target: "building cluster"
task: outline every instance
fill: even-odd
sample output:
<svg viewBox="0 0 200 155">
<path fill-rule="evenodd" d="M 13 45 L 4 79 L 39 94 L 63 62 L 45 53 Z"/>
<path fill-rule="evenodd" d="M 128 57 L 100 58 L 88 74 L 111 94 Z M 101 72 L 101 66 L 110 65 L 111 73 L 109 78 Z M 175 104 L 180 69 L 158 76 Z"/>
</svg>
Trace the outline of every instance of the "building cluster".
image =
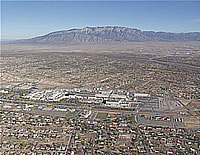
<svg viewBox="0 0 200 155">
<path fill-rule="evenodd" d="M 126 107 L 130 107 L 136 102 L 138 97 L 147 98 L 151 96 L 149 94 L 139 93 L 130 93 L 126 91 L 115 91 L 115 92 L 112 90 L 108 91 L 98 90 L 82 89 L 74 88 L 76 89 L 66 90 L 67 89 L 56 90 L 52 89 L 44 90 L 38 91 L 40 90 L 36 90 L 30 93 L 26 94 L 21 97 L 24 99 L 28 99 L 34 101 L 54 102 L 59 102 L 63 100 L 71 99 L 75 100 L 80 103 L 94 104 L 107 106 L 108 107 L 121 107 L 125 108 Z"/>
<path fill-rule="evenodd" d="M 142 141 L 148 153 L 167 154 L 172 154 L 170 155 L 179 154 L 194 154 L 196 155 L 200 153 L 200 131 L 198 130 L 189 130 L 182 128 L 177 129 L 168 127 L 159 127 L 145 126 L 141 125 L 140 127 L 139 125 L 139 131 L 141 135 L 132 138 L 132 142 L 135 146 L 136 145 Z"/>
<path fill-rule="evenodd" d="M 144 111 L 146 110 L 151 111 L 176 110 L 180 110 L 184 111 L 184 108 L 182 104 L 179 100 L 170 98 L 165 96 L 149 95 L 151 94 L 131 92 L 123 90 L 113 90 L 91 89 L 84 88 L 64 89 L 41 89 L 43 90 L 35 89 L 31 89 L 33 88 L 23 90 L 22 88 L 18 91 L 15 86 L 15 89 L 2 89 L 0 93 L 2 97 L 3 101 L 13 100 L 18 101 L 25 103 L 30 103 L 30 106 L 36 106 L 36 103 L 47 103 L 55 105 L 57 104 L 63 106 L 68 105 L 72 105 L 89 104 L 93 106 L 104 108 L 124 108 L 128 110 L 132 110 L 137 109 Z M 61 111 L 62 108 L 58 107 L 54 109 L 56 111 L 57 109 Z M 9 104 L 5 104 L 6 108 L 10 107 L 10 102 Z M 49 110 L 53 110 L 53 108 L 45 108 Z M 37 109 L 42 109 L 39 105 Z"/>
<path fill-rule="evenodd" d="M 0 145 L 0 153 L 2 150 L 10 152 L 16 152 L 13 154 L 18 154 L 17 150 L 18 151 L 33 153 L 36 152 L 41 153 L 45 153 L 46 151 L 53 152 L 53 151 L 63 153 L 65 154 L 67 144 L 68 140 L 73 128 L 74 123 L 73 120 L 67 120 L 63 117 L 59 117 L 55 118 L 56 117 L 38 115 L 19 113 L 21 112 L 14 112 L 0 111 L 1 118 L 0 123 L 1 124 L 0 135 L 1 140 Z"/>
<path fill-rule="evenodd" d="M 0 130 L 0 136 L 1 140 L 0 145 L 0 152 L 7 152 L 16 154 L 23 153 L 31 154 L 38 153 L 49 153 L 66 154 L 67 151 L 70 154 L 108 154 L 106 153 L 115 154 L 192 154 L 198 155 L 200 152 L 200 134 L 199 130 L 193 130 L 181 128 L 157 127 L 142 125 L 137 125 L 135 121 L 135 115 L 131 114 L 98 113 L 93 121 L 85 118 L 74 119 L 65 119 L 64 117 L 42 116 L 40 115 L 26 114 L 18 112 L 11 112 L 1 111 L 1 116 L 0 125 L 4 124 Z"/>
</svg>

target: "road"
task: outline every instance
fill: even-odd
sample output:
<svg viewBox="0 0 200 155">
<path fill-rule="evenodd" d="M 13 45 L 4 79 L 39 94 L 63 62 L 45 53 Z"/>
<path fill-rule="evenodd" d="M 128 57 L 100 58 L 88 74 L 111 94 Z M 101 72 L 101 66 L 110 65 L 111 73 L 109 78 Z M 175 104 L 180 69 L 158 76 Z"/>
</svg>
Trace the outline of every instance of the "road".
<svg viewBox="0 0 200 155">
<path fill-rule="evenodd" d="M 32 150 L 24 149 L 20 149 L 14 150 L 16 149 L 11 149 L 1 148 L 0 151 L 1 153 L 1 151 L 6 152 L 4 151 L 13 152 L 22 152 L 31 153 L 29 152 L 33 153 Z M 63 155 L 65 154 L 65 151 L 50 151 L 52 150 L 47 151 L 37 150 L 36 149 L 37 153 L 35 151 L 36 155 L 38 153 L 43 153 L 41 154 L 45 153 L 49 153 L 53 154 L 56 153 L 60 154 L 63 153 Z"/>
<path fill-rule="evenodd" d="M 194 118 L 199 119 L 200 117 L 200 116 L 182 115 L 178 114 L 177 112 L 171 111 L 153 111 L 155 112 L 151 111 L 141 111 L 137 114 L 144 114 L 152 115 L 169 116 L 174 116 L 184 118 Z M 138 113 L 134 111 L 133 111 L 112 109 L 106 109 L 106 107 L 102 107 L 102 109 L 98 108 L 91 108 L 92 111 L 99 112 L 97 111 L 102 112 L 108 112 L 121 113 L 125 113 L 136 114 Z M 69 106 L 64 104 L 62 105 L 65 105 L 65 108 L 71 108 L 80 109 L 84 109 L 81 107 Z M 0 101 L 2 101 L 10 103 L 12 101 L 8 100 L 4 100 L 0 99 Z M 45 110 L 41 110 L 41 114 L 45 114 Z M 75 117 L 79 115 L 82 111 L 81 111 L 74 116 L 71 117 Z M 40 105 L 40 102 L 39 104 L 34 102 L 34 106 L 35 105 Z M 14 101 L 18 103 L 20 102 L 18 101 Z M 32 104 L 33 104 L 33 102 L 28 102 Z M 6 109 L 7 110 L 9 111 L 9 109 Z M 188 111 L 188 109 L 185 110 Z M 4 110 L 5 110 L 5 109 L 1 109 Z M 10 111 L 12 111 L 11 109 Z M 22 110 L 21 112 L 23 112 Z M 31 114 L 31 111 L 30 112 Z"/>
<path fill-rule="evenodd" d="M 78 124 L 78 119 L 74 120 L 76 121 L 74 125 L 74 127 L 71 135 L 70 136 L 67 147 L 66 154 L 67 155 L 68 155 L 68 151 L 69 151 L 71 145 L 72 139 L 75 135 L 75 131 L 76 127 Z M 80 112 L 79 112 L 74 116 L 71 117 L 74 118 L 78 116 L 83 112 L 86 107 L 85 105 Z"/>
<path fill-rule="evenodd" d="M 89 118 L 91 119 L 97 112 L 114 113 L 118 113 L 135 114 L 136 116 L 136 121 L 140 124 L 139 119 L 141 115 L 158 116 L 168 117 L 177 118 L 196 119 L 200 119 L 200 116 L 190 115 L 180 115 L 176 110 L 174 111 L 154 111 L 152 107 L 152 110 L 145 110 L 140 108 L 142 107 L 135 107 L 137 108 L 137 112 L 128 110 L 112 109 L 108 108 L 104 106 L 98 107 L 99 108 L 93 107 L 91 108 L 92 114 Z M 15 102 L 13 103 L 22 104 L 31 104 L 36 106 L 35 110 L 34 108 L 30 111 L 26 111 L 20 110 L 20 112 L 37 114 L 42 115 L 58 116 L 62 117 L 66 117 L 66 112 L 58 111 L 49 111 L 45 110 L 37 109 L 37 106 L 44 105 L 46 104 L 44 103 L 38 102 L 40 103 L 30 101 L 27 103 L 27 101 L 14 101 Z M 71 106 L 64 104 L 66 103 L 62 103 L 58 105 L 62 105 L 62 108 L 70 108 L 79 109 L 80 111 L 76 114 L 72 116 L 67 117 L 68 119 L 73 118 L 75 118 L 80 115 L 87 105 L 83 106 L 85 107 L 77 106 Z M 0 100 L 3 101 L 2 107 L 6 102 L 11 103 L 13 102 L 12 100 L 10 100 L 0 99 Z M 180 101 L 176 99 L 176 102 L 179 102 L 185 110 L 186 112 L 187 110 L 188 113 L 189 109 L 183 105 Z M 151 121 L 153 122 L 150 122 L 150 125 L 159 125 L 159 123 L 159 121 L 155 122 Z M 51 107 L 58 106 L 56 102 L 56 104 L 51 103 L 47 103 L 47 104 L 51 104 Z M 173 120 L 169 121 L 172 123 L 175 128 L 177 123 L 176 122 L 175 124 Z M 3 110 L 10 111 L 14 111 L 14 109 L 1 109 Z M 143 121 L 142 124 L 144 124 L 149 125 L 148 123 L 148 121 Z M 160 124 L 161 126 L 163 123 L 167 123 L 164 121 Z M 183 127 L 179 125 L 178 125 L 178 127 Z"/>
</svg>

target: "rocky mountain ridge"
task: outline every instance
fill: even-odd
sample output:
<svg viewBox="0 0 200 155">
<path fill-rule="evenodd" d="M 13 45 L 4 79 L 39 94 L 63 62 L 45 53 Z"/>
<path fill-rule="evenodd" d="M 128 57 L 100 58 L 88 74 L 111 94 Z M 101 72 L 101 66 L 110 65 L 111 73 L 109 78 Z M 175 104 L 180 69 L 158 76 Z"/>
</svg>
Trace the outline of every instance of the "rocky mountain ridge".
<svg viewBox="0 0 200 155">
<path fill-rule="evenodd" d="M 86 27 L 82 29 L 74 29 L 59 31 L 54 32 L 41 36 L 29 39 L 19 40 L 18 41 L 18 42 L 31 43 L 110 43 L 131 42 L 135 42 L 156 41 L 200 41 L 200 32 L 180 33 L 159 32 L 149 31 L 142 31 L 138 29 L 122 27 L 114 26 L 107 26 L 105 27 Z"/>
</svg>

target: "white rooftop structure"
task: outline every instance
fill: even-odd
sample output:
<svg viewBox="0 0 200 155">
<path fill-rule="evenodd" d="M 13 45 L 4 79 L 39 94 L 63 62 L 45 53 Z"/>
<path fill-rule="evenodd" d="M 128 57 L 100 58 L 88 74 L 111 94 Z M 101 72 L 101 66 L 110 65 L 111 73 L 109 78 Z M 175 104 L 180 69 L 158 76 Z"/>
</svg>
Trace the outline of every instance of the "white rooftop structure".
<svg viewBox="0 0 200 155">
<path fill-rule="evenodd" d="M 141 93 L 134 93 L 134 97 L 150 97 L 150 95 L 149 94 Z"/>
</svg>

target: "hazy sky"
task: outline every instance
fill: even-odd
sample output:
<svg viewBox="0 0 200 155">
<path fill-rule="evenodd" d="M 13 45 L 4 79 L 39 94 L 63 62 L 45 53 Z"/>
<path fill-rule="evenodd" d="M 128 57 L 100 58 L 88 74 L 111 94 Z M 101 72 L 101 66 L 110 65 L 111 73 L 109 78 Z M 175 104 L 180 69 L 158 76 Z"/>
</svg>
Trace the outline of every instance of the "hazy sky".
<svg viewBox="0 0 200 155">
<path fill-rule="evenodd" d="M 143 30 L 165 31 L 178 32 L 185 32 L 200 31 L 200 1 L 192 2 L 147 2 L 124 2 L 120 1 L 112 2 L 90 2 L 92 1 L 84 2 L 70 2 L 62 1 L 58 2 L 52 1 L 35 1 L 30 2 L 26 1 L 5 1 L 1 3 L 1 22 L 2 30 L 1 28 L 2 39 L 15 39 L 28 38 L 48 33 L 53 31 L 74 28 L 82 28 L 88 26 L 106 26 L 111 25 L 131 27 Z"/>
</svg>

